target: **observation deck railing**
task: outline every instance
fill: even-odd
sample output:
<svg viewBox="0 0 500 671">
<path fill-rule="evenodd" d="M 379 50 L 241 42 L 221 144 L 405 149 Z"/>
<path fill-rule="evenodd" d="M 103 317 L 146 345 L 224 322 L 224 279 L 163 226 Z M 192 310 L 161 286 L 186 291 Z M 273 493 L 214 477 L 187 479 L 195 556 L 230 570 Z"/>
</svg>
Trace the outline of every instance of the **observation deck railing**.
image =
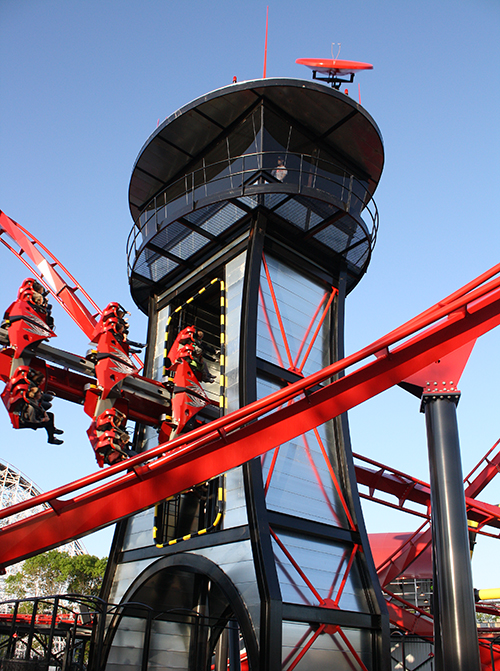
<svg viewBox="0 0 500 671">
<path fill-rule="evenodd" d="M 356 221 L 363 229 L 371 251 L 375 245 L 379 220 L 377 207 L 366 185 L 351 174 L 330 161 L 310 155 L 279 152 L 259 152 L 246 154 L 199 167 L 170 184 L 150 200 L 136 221 L 127 239 L 127 258 L 129 275 L 134 267 L 134 263 L 146 243 L 172 222 L 192 211 L 213 202 L 265 193 L 280 193 L 317 199 L 334 205 Z M 361 216 L 370 220 L 368 226 Z M 282 165 L 278 165 L 278 159 L 282 159 Z"/>
</svg>

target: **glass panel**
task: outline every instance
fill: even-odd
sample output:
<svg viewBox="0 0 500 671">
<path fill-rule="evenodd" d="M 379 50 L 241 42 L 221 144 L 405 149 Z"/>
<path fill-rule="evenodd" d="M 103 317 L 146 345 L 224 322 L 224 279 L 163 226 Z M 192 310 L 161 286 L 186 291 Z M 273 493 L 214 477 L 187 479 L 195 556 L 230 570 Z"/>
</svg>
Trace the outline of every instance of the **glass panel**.
<svg viewBox="0 0 500 671">
<path fill-rule="evenodd" d="M 230 155 L 234 158 L 244 154 L 254 154 L 260 151 L 259 139 L 259 135 L 261 123 L 261 111 L 260 106 L 256 109 L 231 133 L 230 142 Z"/>
<path fill-rule="evenodd" d="M 157 320 L 156 337 L 154 354 L 153 373 L 152 378 L 161 382 L 163 373 L 163 364 L 165 353 L 165 336 L 168 319 L 170 312 L 170 306 L 167 306 L 157 314 Z"/>
<path fill-rule="evenodd" d="M 305 624 L 283 621 L 283 670 L 306 671 L 317 671 L 321 669 L 335 669 L 335 671 L 354 671 L 363 668 L 359 663 L 360 659 L 366 669 L 370 671 L 373 667 L 371 660 L 371 633 L 346 628 L 342 629 L 331 625 L 326 627 L 314 625 L 314 627 Z"/>
<path fill-rule="evenodd" d="M 241 313 L 241 305 L 246 257 L 246 251 L 227 264 L 226 269 L 226 379 L 225 399 L 226 412 L 230 412 L 239 408 L 239 348 Z M 247 523 L 246 501 L 244 491 L 242 468 L 237 468 L 228 473 L 226 479 L 226 506 L 224 518 L 224 528 L 242 525 Z"/>
<path fill-rule="evenodd" d="M 107 661 L 106 669 L 121 668 L 125 667 L 132 668 L 141 668 L 142 652 L 144 644 L 144 634 L 147 622 L 145 618 L 139 618 L 123 617 L 113 639 L 113 643 Z"/>
<path fill-rule="evenodd" d="M 332 465 L 326 462 L 324 454 L 328 455 L 327 426 L 321 426 L 316 432 L 312 431 L 269 452 L 262 457 L 263 479 L 268 486 L 266 500 L 269 509 L 331 525 L 348 528 L 347 519 L 332 479 L 333 469 Z M 259 383 L 259 391 L 265 389 Z"/>
<path fill-rule="evenodd" d="M 319 605 L 317 594 L 324 600 L 328 599 L 338 603 L 340 609 L 361 612 L 370 612 L 356 562 L 353 563 L 345 580 L 345 574 L 352 551 L 351 545 L 309 537 L 303 537 L 279 530 L 278 537 L 291 557 L 291 560 L 273 538 L 273 545 L 283 601 L 307 605 Z M 312 584 L 313 590 L 307 583 Z"/>
<path fill-rule="evenodd" d="M 264 109 L 264 142 L 263 151 L 268 152 L 274 151 L 279 152 L 286 151 L 289 147 L 292 140 L 292 136 L 297 132 L 294 129 L 275 113 L 268 109 Z"/>
<path fill-rule="evenodd" d="M 434 657 L 434 649 L 432 643 L 419 638 L 415 635 L 404 634 L 400 631 L 394 631 L 391 635 L 391 657 L 396 665 L 392 668 L 400 670 L 421 669 L 421 671 L 432 670 L 428 662 Z"/>
<path fill-rule="evenodd" d="M 316 372 L 329 363 L 328 316 L 324 321 L 315 339 L 313 340 L 321 315 L 328 298 L 328 294 L 324 287 L 312 281 L 291 268 L 270 257 L 266 257 L 270 278 L 270 284 L 266 276 L 264 264 L 261 269 L 260 295 L 257 331 L 257 356 L 287 369 L 298 368 L 306 375 Z M 283 330 L 280 324 L 280 318 L 283 326 Z"/>
<path fill-rule="evenodd" d="M 226 372 L 227 376 L 233 374 L 232 382 L 237 388 L 238 384 L 239 356 L 239 344 L 241 317 L 241 303 L 243 292 L 243 286 L 246 257 L 245 252 L 229 262 L 226 267 Z M 236 395 L 237 402 L 228 406 L 226 411 L 230 412 L 239 408 L 239 396 Z"/>
<path fill-rule="evenodd" d="M 216 178 L 212 179 L 207 185 L 207 195 L 210 196 L 215 195 L 223 191 L 228 190 L 232 188 L 230 173 L 226 163 L 226 167 L 220 171 Z"/>
<path fill-rule="evenodd" d="M 150 645 L 148 663 L 148 671 L 156 670 L 161 671 L 168 669 L 187 669 L 189 665 L 190 626 L 184 624 L 154 620 L 152 623 Z"/>
</svg>

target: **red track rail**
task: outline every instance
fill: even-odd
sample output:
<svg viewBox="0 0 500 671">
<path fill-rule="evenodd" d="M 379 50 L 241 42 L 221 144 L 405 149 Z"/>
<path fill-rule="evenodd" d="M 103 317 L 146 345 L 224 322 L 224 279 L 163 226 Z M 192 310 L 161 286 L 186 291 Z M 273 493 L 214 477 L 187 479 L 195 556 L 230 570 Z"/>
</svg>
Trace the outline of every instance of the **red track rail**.
<svg viewBox="0 0 500 671">
<path fill-rule="evenodd" d="M 35 237 L 29 231 L 0 211 L 0 240 L 39 280 L 90 340 L 101 315 L 102 311 L 76 280 L 52 253 Z M 132 355 L 141 370 L 143 365 L 137 354 Z M 6 241 L 6 235 L 19 247 L 19 251 Z M 28 261 L 26 257 L 30 259 L 32 264 Z"/>
<path fill-rule="evenodd" d="M 500 470 L 500 438 L 481 460 L 464 479 L 467 486 L 466 491 L 466 495 L 473 497 L 480 493 Z M 497 450 L 496 455 L 494 450 Z"/>
<path fill-rule="evenodd" d="M 369 487 L 369 494 L 360 492 L 361 497 L 426 519 L 430 522 L 430 485 L 385 465 L 355 454 L 354 457 L 377 467 L 376 471 L 363 466 L 355 465 L 357 483 Z M 478 523 L 478 527 L 473 530 L 478 533 L 483 533 L 484 526 L 489 526 L 500 530 L 500 510 L 498 506 L 479 501 L 474 498 L 477 489 L 467 486 L 465 490 L 465 499 L 468 519 Z M 398 500 L 398 504 L 393 504 L 383 499 L 375 497 L 375 491 L 383 492 L 395 496 Z M 412 502 L 425 507 L 425 512 L 420 511 L 404 506 L 408 502 Z M 482 480 L 488 476 L 490 482 L 492 473 L 488 467 L 478 475 Z M 500 538 L 500 531 L 495 534 L 490 533 L 484 534 Z M 498 471 L 494 470 L 493 475 Z M 473 495 L 469 494 L 470 489 Z"/>
<path fill-rule="evenodd" d="M 46 248 L 28 231 L 19 224 L 0 211 L 0 241 L 23 262 L 26 267 L 38 278 L 85 334 L 90 339 L 100 316 L 101 311 L 90 297 L 51 252 Z M 5 234 L 19 246 L 19 252 L 1 236 Z M 77 292 L 81 293 L 88 306 L 77 296 Z M 34 267 L 27 261 L 26 256 L 32 261 Z"/>
<path fill-rule="evenodd" d="M 430 485 L 385 465 L 357 454 L 353 454 L 356 459 L 376 467 L 376 471 L 356 463 L 355 469 L 358 485 L 363 485 L 369 488 L 369 493 L 360 492 L 361 497 L 423 518 L 430 522 Z M 478 501 L 474 498 L 494 476 L 498 471 L 498 454 L 492 456 L 499 443 L 499 439 L 465 479 L 465 500 L 468 519 L 478 523 L 473 532 L 497 538 L 500 538 L 500 507 Z M 425 523 L 376 569 L 382 588 L 404 573 L 409 566 L 424 552 L 431 542 L 431 533 L 429 528 L 424 530 Z M 376 490 L 398 498 L 398 503 L 392 503 L 375 495 Z M 426 511 L 419 511 L 407 506 L 408 501 L 424 507 Z M 491 526 L 498 532 L 492 533 L 484 529 Z M 476 474 L 474 480 L 470 483 L 472 474 Z"/>
<path fill-rule="evenodd" d="M 173 441 L 154 448 L 127 461 L 1 511 L 0 520 L 44 502 L 52 508 L 0 529 L 0 564 L 5 566 L 91 532 L 129 515 L 151 506 L 159 500 L 214 477 L 314 428 L 407 378 L 498 325 L 500 321 L 500 278 L 490 279 L 500 272 L 500 264 L 446 299 L 364 349 L 312 375 Z M 330 384 L 329 379 L 347 368 L 360 363 L 376 353 L 378 358 Z M 75 497 L 63 500 L 68 494 Z"/>
<path fill-rule="evenodd" d="M 58 614 L 54 620 L 51 614 L 35 614 L 35 626 L 40 627 L 51 627 L 53 620 L 56 627 L 61 624 L 70 625 L 74 625 L 75 621 L 80 627 L 92 628 L 94 622 L 84 623 L 81 613 Z M 32 613 L 18 613 L 14 617 L 14 613 L 0 613 L 0 623 L 4 623 L 11 625 L 13 620 L 15 620 L 17 624 L 24 623 L 29 626 L 33 619 Z"/>
</svg>

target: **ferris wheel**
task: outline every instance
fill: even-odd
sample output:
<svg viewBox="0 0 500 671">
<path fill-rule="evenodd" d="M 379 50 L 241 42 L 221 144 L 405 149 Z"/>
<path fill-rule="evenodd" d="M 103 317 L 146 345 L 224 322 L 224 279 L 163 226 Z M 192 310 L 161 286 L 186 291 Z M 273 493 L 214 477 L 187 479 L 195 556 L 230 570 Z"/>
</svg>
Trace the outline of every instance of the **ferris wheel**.
<svg viewBox="0 0 500 671">
<path fill-rule="evenodd" d="M 32 480 L 11 464 L 0 460 L 0 508 L 6 508 L 34 497 L 43 493 Z M 66 552 L 71 556 L 88 553 L 81 542 L 77 541 L 73 541 L 58 548 L 59 551 Z M 18 563 L 6 568 L 6 574 L 0 577 L 0 601 L 4 600 L 8 598 L 4 591 L 4 583 L 5 577 L 19 571 L 22 566 L 22 561 Z M 15 522 L 33 514 L 29 510 L 15 514 Z M 49 507 L 48 504 L 41 504 L 35 508 L 36 512 L 40 512 Z M 0 520 L 0 527 L 5 524 L 5 520 Z"/>
</svg>

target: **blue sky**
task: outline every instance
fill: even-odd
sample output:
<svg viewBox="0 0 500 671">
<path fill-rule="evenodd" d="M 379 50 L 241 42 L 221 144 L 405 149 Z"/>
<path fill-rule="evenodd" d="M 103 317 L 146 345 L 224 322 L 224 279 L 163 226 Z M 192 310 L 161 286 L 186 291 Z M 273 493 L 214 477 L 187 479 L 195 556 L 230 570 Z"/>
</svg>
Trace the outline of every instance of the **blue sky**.
<svg viewBox="0 0 500 671">
<path fill-rule="evenodd" d="M 352 353 L 407 320 L 499 261 L 499 222 L 496 206 L 499 179 L 500 35 L 500 5 L 497 0 L 378 0 L 319 0 L 313 4 L 294 0 L 215 1 L 125 0 L 1 0 L 0 85 L 2 96 L 0 135 L 0 208 L 38 237 L 65 264 L 100 306 L 117 299 L 131 309 L 131 338 L 144 339 L 146 320 L 133 306 L 128 291 L 125 244 L 132 223 L 128 209 L 128 184 L 135 157 L 158 122 L 199 95 L 231 83 L 234 74 L 240 81 L 262 77 L 266 8 L 269 4 L 268 76 L 310 78 L 309 70 L 294 63 L 297 58 L 335 56 L 341 43 L 340 57 L 374 63 L 373 71 L 360 73 L 349 93 L 357 100 L 359 83 L 362 103 L 380 127 L 385 142 L 386 164 L 375 198 L 380 214 L 379 236 L 368 273 L 347 301 L 346 350 Z M 424 416 L 419 413 L 419 400 L 395 388 L 349 413 L 354 450 L 425 480 L 428 474 Z M 58 422 L 66 431 L 64 447 L 49 446 L 40 432 L 13 432 L 5 414 L 0 412 L 0 458 L 13 464 L 46 490 L 91 472 L 96 466 L 85 432 L 89 422 L 82 410 L 59 401 L 55 406 Z M 499 332 L 492 332 L 478 341 L 461 381 L 462 398 L 458 409 L 464 472 L 468 472 L 500 435 L 498 416 Z M 473 563 L 477 588 L 496 587 L 497 542 L 480 538 Z M 2 272 L 0 299 L 7 308 L 27 272 L 14 256 L 0 248 Z M 370 531 L 401 531 L 416 528 L 416 521 L 387 509 L 366 507 L 367 526 Z M 84 353 L 88 343 L 62 311 L 55 307 L 58 347 Z M 90 552 L 106 554 L 111 531 L 83 540 Z M 500 480 L 488 486 L 481 498 L 491 503 L 500 503 Z"/>
</svg>

